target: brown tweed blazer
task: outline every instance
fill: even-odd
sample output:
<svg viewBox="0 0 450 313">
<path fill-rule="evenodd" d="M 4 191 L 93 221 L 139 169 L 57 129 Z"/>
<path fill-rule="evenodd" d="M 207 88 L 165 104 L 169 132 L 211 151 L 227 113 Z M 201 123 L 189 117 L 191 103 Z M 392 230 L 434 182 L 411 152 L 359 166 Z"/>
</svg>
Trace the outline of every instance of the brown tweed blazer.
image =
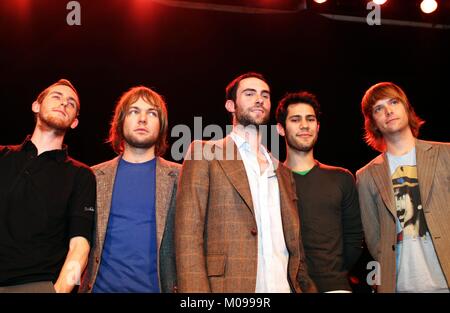
<svg viewBox="0 0 450 313">
<path fill-rule="evenodd" d="M 239 292 L 254 293 L 256 286 L 257 260 L 257 231 L 264 231 L 257 228 L 252 201 L 251 193 L 244 166 L 235 143 L 229 136 L 222 140 L 203 142 L 197 141 L 193 142 L 183 164 L 178 190 L 175 229 L 175 238 L 178 287 L 180 292 L 225 292 L 232 293 Z M 286 245 L 289 252 L 288 277 L 293 292 L 315 291 L 315 287 L 307 273 L 302 243 L 301 243 L 299 218 L 297 212 L 297 200 L 292 173 L 277 161 L 277 174 L 280 192 L 281 214 Z"/>
<path fill-rule="evenodd" d="M 357 172 L 357 186 L 359 194 L 361 214 L 367 246 L 374 259 L 380 263 L 381 277 L 381 285 L 377 287 L 378 292 L 396 292 L 396 259 L 395 255 L 396 233 L 396 219 L 397 215 L 391 178 L 388 161 L 383 153 Z M 435 249 L 448 284 L 450 281 L 450 188 L 450 144 L 416 140 L 416 156 L 420 194 L 428 228 L 433 240 Z"/>
<path fill-rule="evenodd" d="M 158 270 L 161 292 L 173 292 L 176 287 L 176 274 L 173 235 L 175 208 L 175 200 L 178 176 L 181 165 L 176 163 L 170 162 L 158 157 L 156 165 L 156 213 L 157 235 L 158 261 Z M 102 251 L 106 235 L 111 205 L 112 194 L 118 163 L 120 158 L 119 156 L 111 160 L 92 167 L 97 179 L 97 210 L 96 229 L 94 245 L 90 252 L 88 264 L 81 280 L 80 292 L 91 292 L 96 279 L 102 255 Z"/>
</svg>

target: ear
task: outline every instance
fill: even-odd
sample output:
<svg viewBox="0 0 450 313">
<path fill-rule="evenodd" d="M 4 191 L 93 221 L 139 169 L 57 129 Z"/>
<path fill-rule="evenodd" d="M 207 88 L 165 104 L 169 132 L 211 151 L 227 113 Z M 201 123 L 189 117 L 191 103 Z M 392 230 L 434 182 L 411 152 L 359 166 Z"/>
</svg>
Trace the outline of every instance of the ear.
<svg viewBox="0 0 450 313">
<path fill-rule="evenodd" d="M 320 129 L 320 123 L 318 123 L 317 128 L 317 133 L 319 133 Z"/>
<path fill-rule="evenodd" d="M 283 127 L 280 123 L 277 123 L 277 131 L 280 135 L 284 137 L 285 135 L 285 131 Z"/>
<path fill-rule="evenodd" d="M 39 113 L 40 109 L 40 103 L 36 101 L 35 100 L 32 104 L 32 111 L 35 113 Z"/>
<path fill-rule="evenodd" d="M 235 112 L 235 104 L 233 100 L 227 100 L 225 104 L 225 107 L 228 112 L 233 113 Z"/>
<path fill-rule="evenodd" d="M 75 129 L 78 125 L 79 121 L 76 117 L 75 119 L 70 126 L 71 129 Z"/>
</svg>

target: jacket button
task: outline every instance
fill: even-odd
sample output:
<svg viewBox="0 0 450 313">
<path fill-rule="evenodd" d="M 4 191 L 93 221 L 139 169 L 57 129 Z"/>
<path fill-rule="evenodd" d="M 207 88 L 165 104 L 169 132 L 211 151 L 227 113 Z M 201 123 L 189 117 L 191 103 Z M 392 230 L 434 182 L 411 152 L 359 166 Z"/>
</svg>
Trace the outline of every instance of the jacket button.
<svg viewBox="0 0 450 313">
<path fill-rule="evenodd" d="M 257 234 L 257 229 L 256 228 L 252 228 L 251 231 L 250 231 L 253 236 L 256 236 Z"/>
<path fill-rule="evenodd" d="M 392 245 L 392 250 L 395 251 L 395 245 Z"/>
<path fill-rule="evenodd" d="M 95 260 L 96 263 L 99 263 L 99 257 L 96 257 Z"/>
</svg>

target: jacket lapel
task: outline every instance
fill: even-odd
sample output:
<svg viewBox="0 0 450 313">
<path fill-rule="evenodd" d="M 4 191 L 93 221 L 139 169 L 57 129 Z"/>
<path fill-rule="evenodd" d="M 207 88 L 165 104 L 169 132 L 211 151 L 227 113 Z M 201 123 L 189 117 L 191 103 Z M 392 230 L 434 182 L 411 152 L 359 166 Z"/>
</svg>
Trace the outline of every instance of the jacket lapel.
<svg viewBox="0 0 450 313">
<path fill-rule="evenodd" d="M 155 207 L 156 211 L 157 237 L 157 243 L 158 251 L 160 251 L 161 243 L 165 228 L 167 216 L 168 213 L 173 191 L 173 187 L 175 183 L 177 175 L 172 169 L 164 164 L 164 160 L 159 157 L 158 156 L 156 166 L 156 203 Z"/>
<path fill-rule="evenodd" d="M 394 201 L 394 196 L 391 176 L 385 152 L 377 157 L 374 161 L 374 165 L 371 169 L 371 173 L 374 179 L 375 183 L 382 198 L 386 206 L 394 217 L 398 216 L 397 215 L 396 208 Z"/>
<path fill-rule="evenodd" d="M 104 241 L 110 214 L 112 195 L 117 168 L 120 157 L 120 155 L 110 161 L 110 163 L 105 167 L 101 169 L 96 170 L 97 184 L 98 185 L 97 190 L 97 201 L 98 223 L 97 221 L 98 229 L 98 237 L 97 243 L 100 249 L 99 251 L 103 250 Z"/>
<path fill-rule="evenodd" d="M 435 174 L 437 158 L 438 154 L 438 149 L 427 143 L 420 140 L 416 140 L 416 159 L 418 178 L 420 188 L 420 193 L 421 199 L 423 206 L 426 206 Z"/>
<path fill-rule="evenodd" d="M 247 174 L 241 157 L 239 153 L 238 148 L 231 137 L 227 136 L 225 139 L 218 141 L 215 145 L 215 149 L 219 148 L 222 153 L 216 153 L 217 158 L 218 156 L 218 161 L 224 171 L 225 175 L 240 195 L 251 211 L 254 216 L 254 211 L 250 187 L 248 181 Z"/>
<path fill-rule="evenodd" d="M 280 196 L 280 210 L 282 219 L 284 235 L 287 247 L 291 254 L 298 250 L 293 245 L 299 242 L 300 229 L 299 222 L 296 218 L 298 214 L 296 205 L 297 195 L 295 191 L 295 183 L 289 172 L 286 168 L 282 168 L 283 165 L 272 157 L 273 164 L 276 169 L 276 173 L 279 186 Z"/>
</svg>

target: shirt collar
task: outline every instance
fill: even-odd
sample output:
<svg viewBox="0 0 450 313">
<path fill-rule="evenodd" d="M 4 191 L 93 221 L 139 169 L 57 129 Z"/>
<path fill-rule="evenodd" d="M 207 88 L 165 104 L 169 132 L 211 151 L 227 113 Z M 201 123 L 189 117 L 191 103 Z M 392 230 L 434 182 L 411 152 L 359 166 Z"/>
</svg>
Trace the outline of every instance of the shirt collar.
<svg viewBox="0 0 450 313">
<path fill-rule="evenodd" d="M 231 138 L 232 138 L 240 151 L 242 149 L 246 151 L 253 153 L 250 148 L 250 143 L 247 141 L 242 137 L 236 133 L 232 131 L 230 134 Z M 264 145 L 260 144 L 259 146 L 269 163 L 270 175 L 274 175 L 274 167 L 273 162 L 269 153 Z"/>
<path fill-rule="evenodd" d="M 68 148 L 64 143 L 62 149 L 57 149 L 49 151 L 44 152 L 45 154 L 59 162 L 61 162 L 65 161 L 68 157 Z M 37 148 L 31 140 L 31 135 L 27 135 L 27 136 L 21 145 L 21 150 L 33 153 L 35 156 L 38 153 Z"/>
</svg>

